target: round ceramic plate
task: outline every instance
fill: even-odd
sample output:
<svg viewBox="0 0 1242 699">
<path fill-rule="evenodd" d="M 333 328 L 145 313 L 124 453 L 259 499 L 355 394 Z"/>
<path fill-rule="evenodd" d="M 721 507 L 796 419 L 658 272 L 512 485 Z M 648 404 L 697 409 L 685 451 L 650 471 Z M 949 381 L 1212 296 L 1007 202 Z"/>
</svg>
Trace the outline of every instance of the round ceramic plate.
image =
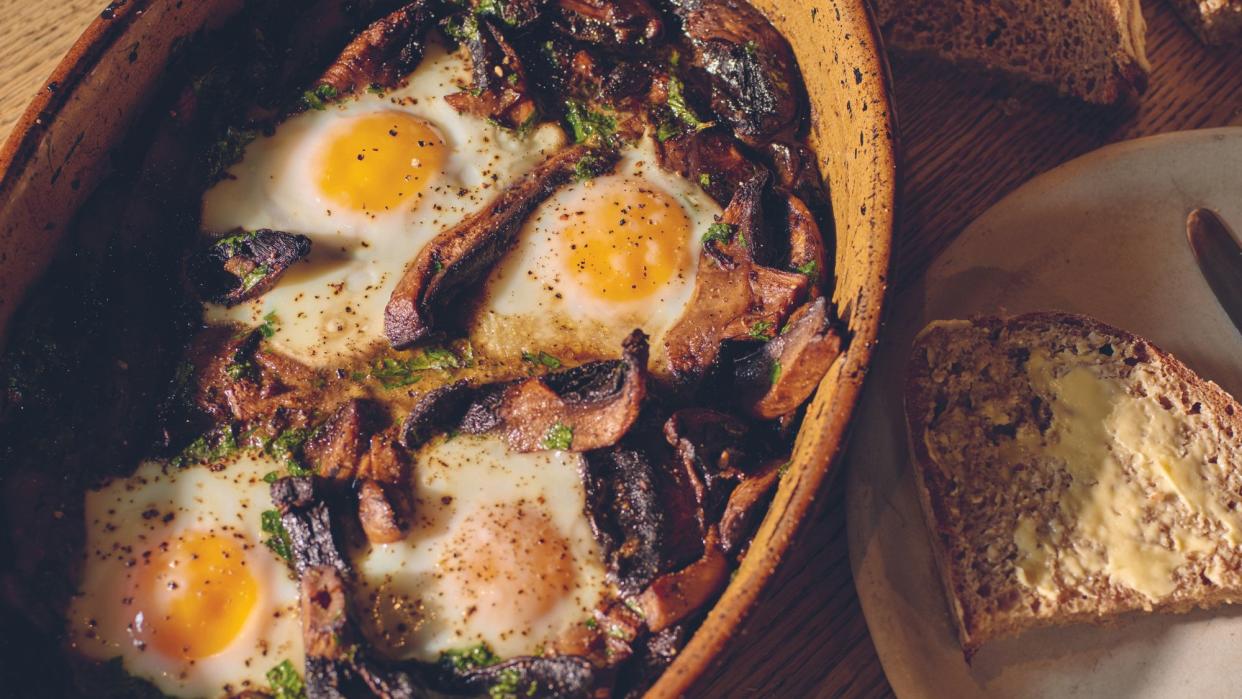
<svg viewBox="0 0 1242 699">
<path fill-rule="evenodd" d="M 1083 313 L 1145 336 L 1236 396 L 1242 396 L 1242 334 L 1232 325 L 1199 272 L 1185 238 L 1185 218 L 1192 207 L 1210 206 L 1242 232 L 1242 127 L 1170 134 L 1110 146 L 1082 157 L 1030 181 L 976 220 L 937 260 L 922 279 L 892 299 L 893 310 L 863 401 L 847 461 L 849 542 L 856 585 L 874 642 L 892 687 L 901 699 L 1212 697 L 1238 696 L 1242 686 L 1242 607 L 1180 615 L 1132 615 L 1110 626 L 1079 626 L 1035 631 L 983 646 L 969 666 L 963 659 L 933 562 L 910 468 L 901 399 L 905 362 L 914 334 L 930 320 L 1053 309 Z"/>
</svg>

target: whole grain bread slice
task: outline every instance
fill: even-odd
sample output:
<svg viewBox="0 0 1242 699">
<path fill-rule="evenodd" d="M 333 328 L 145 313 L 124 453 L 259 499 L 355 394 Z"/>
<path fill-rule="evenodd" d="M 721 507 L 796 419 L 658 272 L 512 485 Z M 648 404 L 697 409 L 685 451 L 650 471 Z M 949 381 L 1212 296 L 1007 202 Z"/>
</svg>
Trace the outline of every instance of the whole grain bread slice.
<svg viewBox="0 0 1242 699">
<path fill-rule="evenodd" d="M 1217 45 L 1242 42 L 1242 0 L 1168 0 L 1204 44 Z"/>
<path fill-rule="evenodd" d="M 918 488 L 943 586 L 967 657 L 986 641 L 1037 627 L 1103 621 L 1138 610 L 1179 612 L 1242 600 L 1242 407 L 1216 384 L 1200 378 L 1178 360 L 1140 337 L 1077 314 L 1048 313 L 932 323 L 915 340 L 906 383 L 906 414 Z"/>
<path fill-rule="evenodd" d="M 1133 102 L 1146 88 L 1150 70 L 1145 51 L 1146 26 L 1137 0 L 873 0 L 878 22 L 887 46 L 901 51 L 936 55 L 944 60 L 1051 87 L 1094 104 L 1111 105 Z"/>
</svg>

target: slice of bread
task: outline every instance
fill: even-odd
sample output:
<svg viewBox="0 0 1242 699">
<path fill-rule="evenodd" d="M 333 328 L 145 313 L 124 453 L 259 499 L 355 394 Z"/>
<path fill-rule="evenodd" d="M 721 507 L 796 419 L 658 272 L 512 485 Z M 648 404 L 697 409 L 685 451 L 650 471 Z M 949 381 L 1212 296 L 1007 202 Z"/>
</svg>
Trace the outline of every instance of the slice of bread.
<svg viewBox="0 0 1242 699">
<path fill-rule="evenodd" d="M 1083 316 L 1058 313 L 1037 313 L 1003 319 L 993 317 L 932 323 L 916 338 L 906 383 L 906 413 L 918 487 L 939 570 L 967 658 L 985 641 L 1036 627 L 1105 620 L 1130 611 L 1182 611 L 1242 600 L 1242 407 L 1216 384 L 1199 378 L 1181 362 L 1141 338 Z"/>
<path fill-rule="evenodd" d="M 1242 42 L 1242 0 L 1169 0 L 1182 17 L 1204 44 L 1214 45 Z"/>
<path fill-rule="evenodd" d="M 887 47 L 903 51 L 936 55 L 949 61 L 1048 86 L 1091 103 L 1109 105 L 1133 102 L 1146 88 L 1150 70 L 1145 51 L 1146 25 L 1137 0 L 872 0 Z"/>
</svg>

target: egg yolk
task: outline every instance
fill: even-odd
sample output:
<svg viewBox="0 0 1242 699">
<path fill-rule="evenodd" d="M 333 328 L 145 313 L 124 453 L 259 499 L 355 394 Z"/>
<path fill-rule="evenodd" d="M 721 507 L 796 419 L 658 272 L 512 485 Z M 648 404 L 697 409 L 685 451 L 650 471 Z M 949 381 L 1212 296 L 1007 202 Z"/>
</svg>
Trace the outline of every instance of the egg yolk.
<svg viewBox="0 0 1242 699">
<path fill-rule="evenodd" d="M 616 301 L 633 301 L 647 298 L 662 287 L 676 274 L 689 266 L 691 223 L 682 205 L 667 193 L 638 178 L 624 177 L 617 179 L 600 179 L 581 189 L 581 197 L 566 208 L 561 216 L 559 241 L 567 277 L 584 292 L 601 300 Z"/>
<path fill-rule="evenodd" d="M 151 647 L 167 657 L 193 660 L 208 657 L 225 649 L 238 635 L 254 609 L 258 593 L 258 583 L 247 566 L 244 552 L 235 540 L 210 533 L 190 532 L 156 549 L 150 557 L 142 560 L 138 573 L 132 581 L 129 595 L 134 613 L 131 627 L 135 642 Z"/>
<path fill-rule="evenodd" d="M 477 628 L 487 628 L 502 636 L 527 628 L 550 611 L 574 587 L 577 573 L 569 543 L 543 510 L 521 503 L 499 503 L 474 510 L 459 524 L 441 566 L 447 588 L 456 599 L 450 603 Z"/>
<path fill-rule="evenodd" d="M 432 125 L 415 116 L 400 111 L 383 111 L 346 120 L 334 129 L 321 149 L 317 165 L 318 185 L 324 197 L 334 204 L 354 211 L 374 214 L 396 209 L 413 201 L 424 188 L 431 177 L 440 170 L 446 157 L 447 145 Z"/>
</svg>

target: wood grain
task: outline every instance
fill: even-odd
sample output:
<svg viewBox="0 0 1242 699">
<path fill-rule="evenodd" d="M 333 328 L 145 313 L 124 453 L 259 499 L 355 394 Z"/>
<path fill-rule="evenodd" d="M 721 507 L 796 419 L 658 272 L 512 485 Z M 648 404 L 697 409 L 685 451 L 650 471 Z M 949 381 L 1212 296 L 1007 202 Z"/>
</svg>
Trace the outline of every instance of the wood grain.
<svg viewBox="0 0 1242 699">
<path fill-rule="evenodd" d="M 1143 5 L 1149 26 L 1148 49 L 1154 69 L 1150 86 L 1138 110 L 1130 114 L 1110 113 L 984 77 L 965 75 L 928 59 L 894 58 L 895 91 L 904 153 L 903 190 L 899 205 L 897 286 L 910 282 L 963 227 L 1006 193 L 1034 175 L 1101 145 L 1138 136 L 1192 128 L 1242 124 L 1242 49 L 1204 49 L 1164 5 L 1150 0 Z M 891 697 L 859 608 L 848 564 L 842 488 L 838 485 L 825 495 L 818 515 L 809 519 L 795 547 L 733 645 L 708 679 L 703 697 Z M 57 0 L 40 3 L 0 0 L 0 137 L 4 135 L 77 35 L 103 9 L 101 0 Z"/>
</svg>

